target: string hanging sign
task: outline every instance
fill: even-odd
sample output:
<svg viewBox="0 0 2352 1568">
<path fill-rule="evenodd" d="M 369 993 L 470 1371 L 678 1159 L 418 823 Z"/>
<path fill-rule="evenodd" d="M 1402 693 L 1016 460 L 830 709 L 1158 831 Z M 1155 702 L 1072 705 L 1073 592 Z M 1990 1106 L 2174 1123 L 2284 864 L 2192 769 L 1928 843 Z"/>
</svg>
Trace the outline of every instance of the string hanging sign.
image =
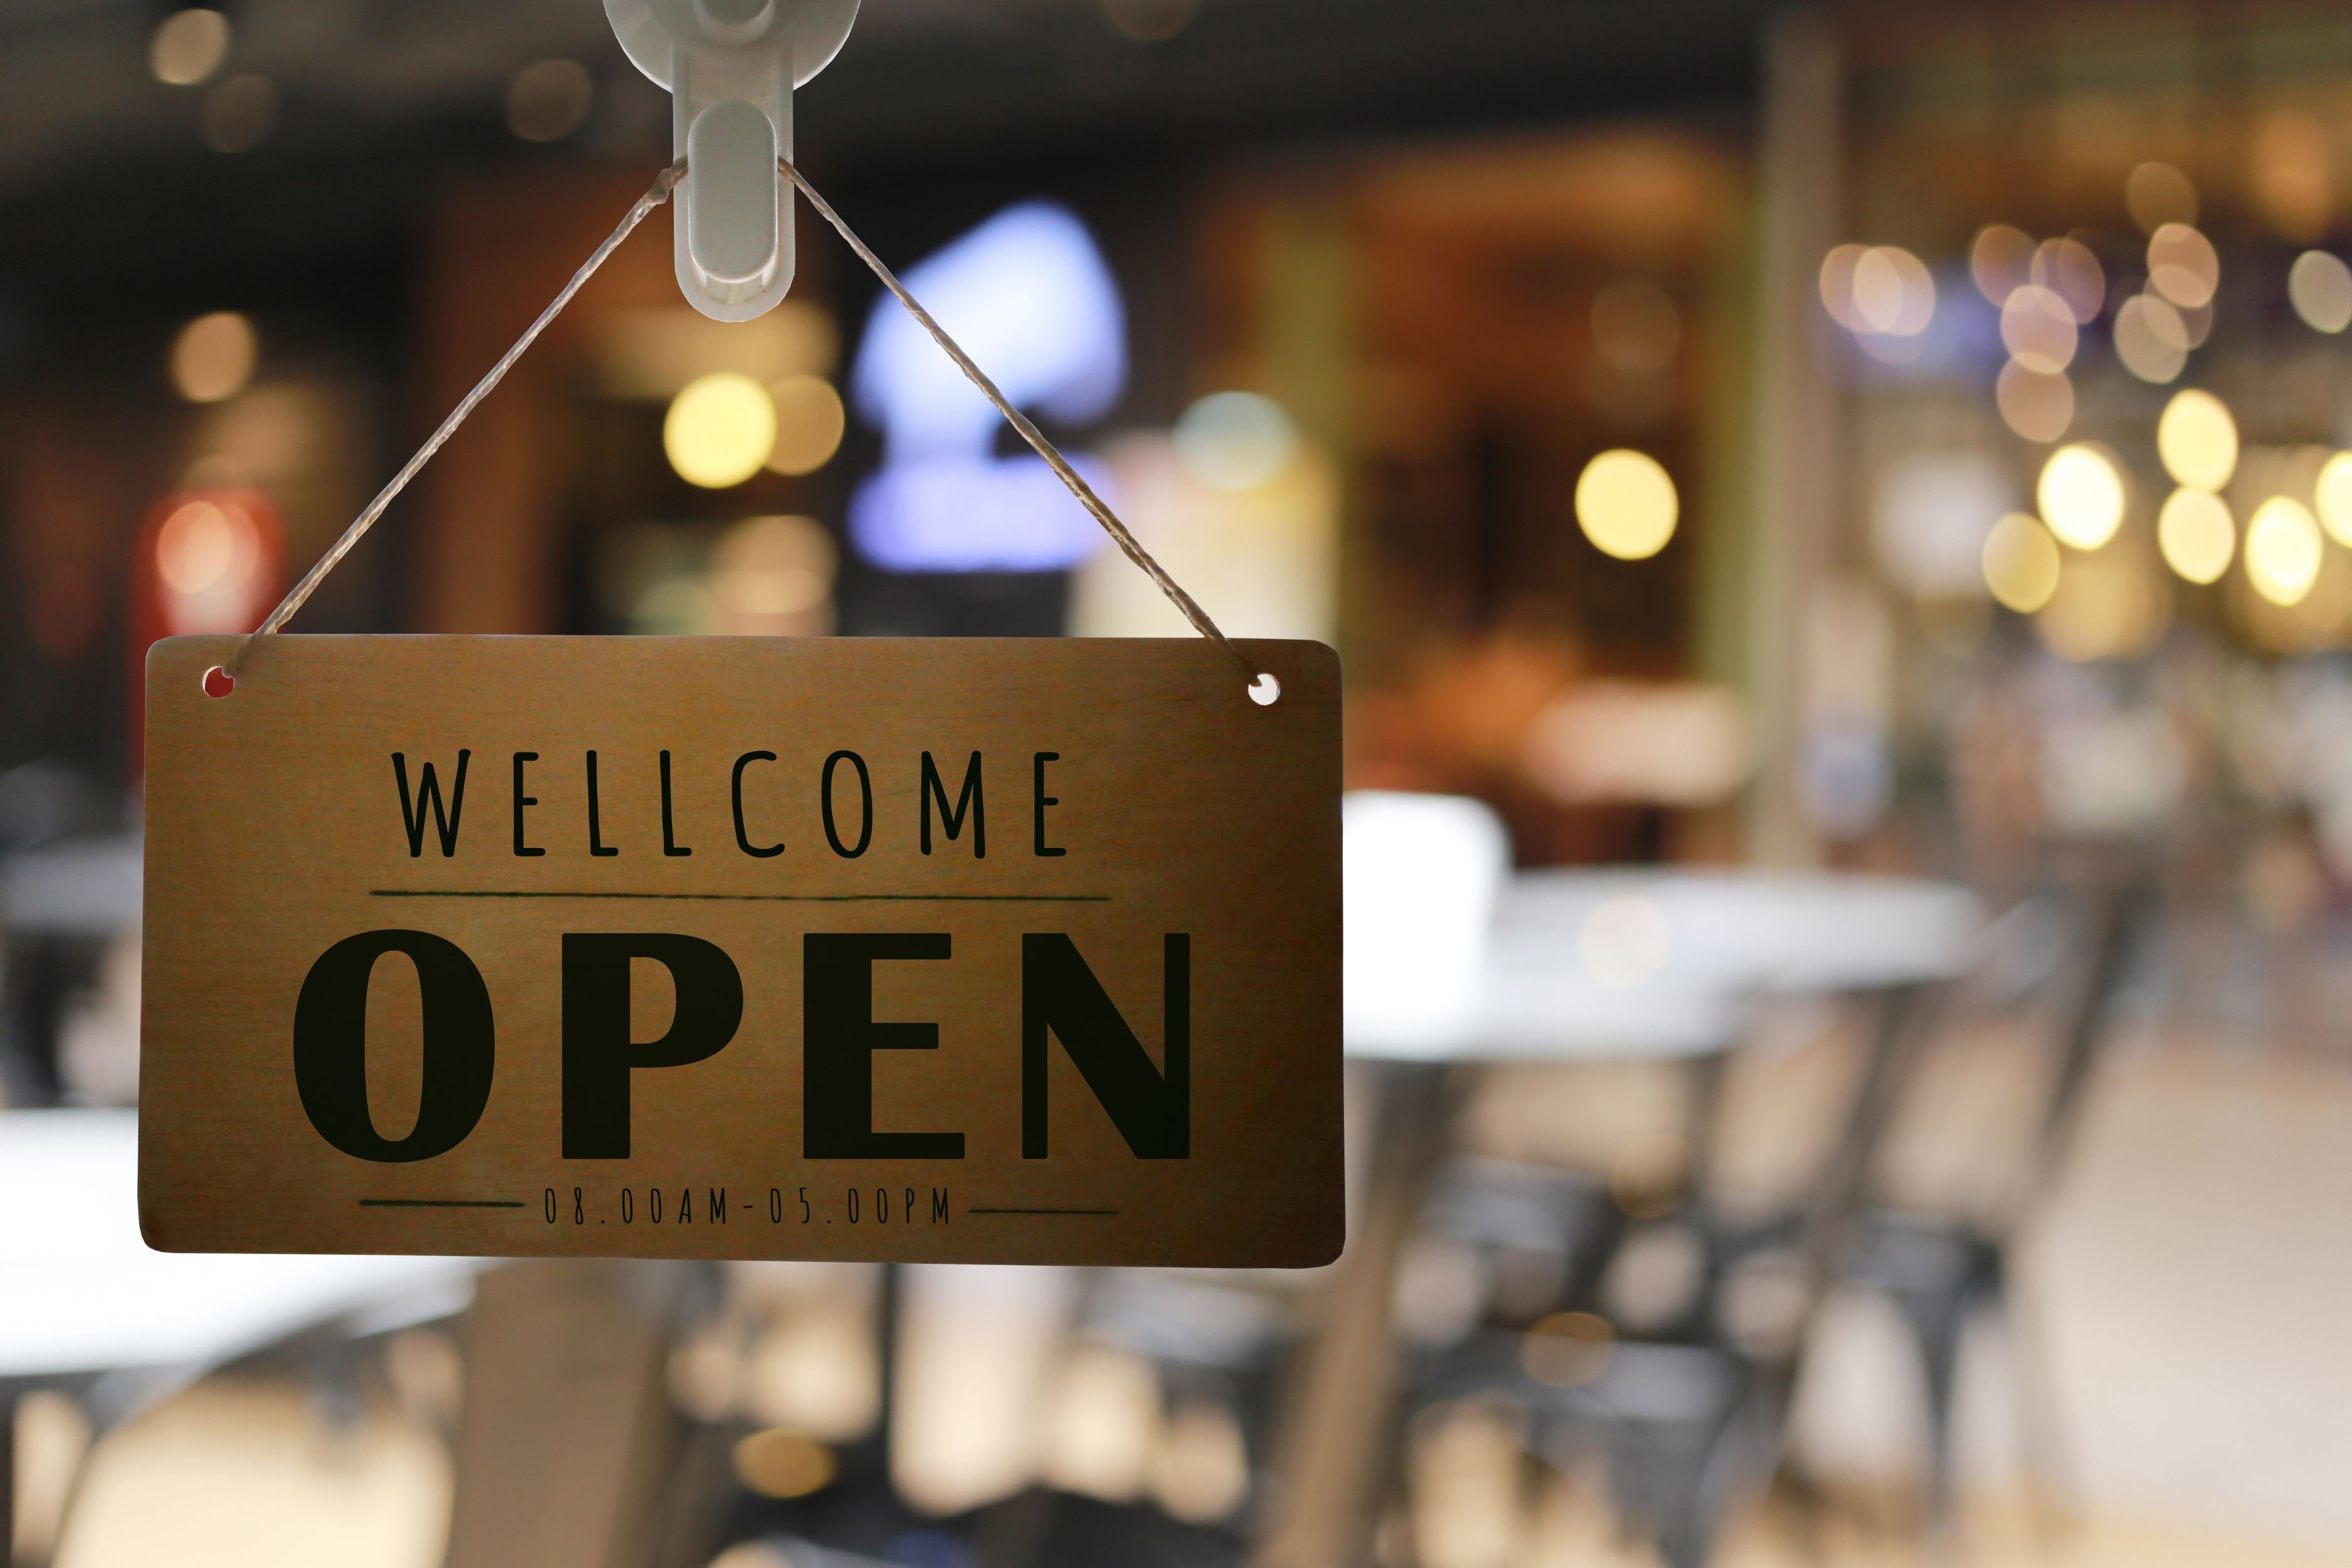
<svg viewBox="0 0 2352 1568">
<path fill-rule="evenodd" d="M 173 637 L 150 653 L 141 1208 L 149 1242 L 166 1250 L 386 1252 L 1292 1267 L 1327 1263 L 1340 1248 L 1339 665 L 1319 644 L 1229 640 L 814 189 L 791 160 L 791 93 L 841 47 L 855 0 L 606 0 L 631 58 L 674 93 L 680 155 L 528 331 L 251 637 Z M 781 300 L 793 273 L 785 182 L 799 189 L 1203 636 L 1189 641 L 283 637 L 276 635 L 591 276 L 655 208 L 677 197 L 680 286 L 706 315 L 746 321 Z"/>
</svg>

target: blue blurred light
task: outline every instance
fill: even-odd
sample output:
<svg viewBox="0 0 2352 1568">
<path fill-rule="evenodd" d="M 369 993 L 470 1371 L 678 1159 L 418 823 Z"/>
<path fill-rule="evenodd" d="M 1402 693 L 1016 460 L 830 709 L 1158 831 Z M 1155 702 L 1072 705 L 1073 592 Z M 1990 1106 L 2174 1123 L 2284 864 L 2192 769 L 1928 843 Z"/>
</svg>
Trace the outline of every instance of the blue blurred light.
<svg viewBox="0 0 2352 1568">
<path fill-rule="evenodd" d="M 1000 416 L 896 301 L 885 296 L 869 318 L 851 380 L 859 413 L 885 434 L 885 468 L 864 484 L 851 504 L 851 536 L 859 552 L 877 564 L 901 572 L 1052 571 L 1076 566 L 1101 545 L 1096 525 L 1040 461 L 1025 457 L 1000 461 L 992 458 Z M 1091 235 L 1076 215 L 1055 204 L 1030 201 L 1004 211 L 908 272 L 905 283 L 1017 406 L 1077 424 L 1108 414 L 1125 389 L 1128 374 L 1125 309 L 1116 281 Z M 1103 486 L 1100 467 L 1080 464 L 1090 484 Z"/>
<path fill-rule="evenodd" d="M 850 507 L 850 536 L 861 554 L 877 565 L 900 573 L 1042 572 L 1066 570 L 1091 555 L 1103 541 L 1099 528 L 1042 460 L 1032 457 L 995 460 L 984 458 L 937 458 L 886 467 L 862 485 Z M 1092 458 L 1076 458 L 1071 463 L 1100 495 L 1111 490 L 1108 470 Z"/>
</svg>

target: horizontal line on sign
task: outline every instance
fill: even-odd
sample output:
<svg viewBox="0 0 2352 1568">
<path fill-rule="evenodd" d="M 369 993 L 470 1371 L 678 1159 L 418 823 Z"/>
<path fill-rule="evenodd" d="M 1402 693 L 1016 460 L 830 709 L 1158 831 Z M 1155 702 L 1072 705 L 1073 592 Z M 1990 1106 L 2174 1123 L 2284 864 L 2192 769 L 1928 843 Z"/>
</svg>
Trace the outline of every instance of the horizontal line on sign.
<svg viewBox="0 0 2352 1568">
<path fill-rule="evenodd" d="M 527 1206 L 524 1202 L 499 1200 L 441 1200 L 365 1198 L 359 1200 L 359 1207 L 406 1208 L 504 1209 L 520 1209 Z"/>
<path fill-rule="evenodd" d="M 1055 1215 L 1117 1216 L 1120 1211 L 1099 1208 L 1022 1207 L 974 1207 L 966 1211 L 970 1215 Z"/>
<path fill-rule="evenodd" d="M 899 902 L 1095 903 L 1112 902 L 1108 895 L 940 894 L 891 894 L 827 895 L 487 890 L 436 890 L 372 889 L 371 897 L 396 899 L 546 900 L 598 900 L 655 901 L 761 901 L 828 903 Z"/>
</svg>

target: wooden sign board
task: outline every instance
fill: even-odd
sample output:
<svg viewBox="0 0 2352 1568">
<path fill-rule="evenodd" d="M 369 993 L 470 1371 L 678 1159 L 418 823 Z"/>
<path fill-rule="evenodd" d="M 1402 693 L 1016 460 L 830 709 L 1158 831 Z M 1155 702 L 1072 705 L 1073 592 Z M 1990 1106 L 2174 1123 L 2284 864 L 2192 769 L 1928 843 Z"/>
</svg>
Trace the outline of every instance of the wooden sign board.
<svg viewBox="0 0 2352 1568">
<path fill-rule="evenodd" d="M 847 1259 L 1241 1267 L 1320 1266 L 1342 1245 L 1339 668 L 1329 649 L 1306 642 L 1243 645 L 1283 689 L 1275 705 L 1254 703 L 1230 658 L 1205 641 L 278 637 L 262 643 L 226 698 L 202 689 L 235 639 L 173 638 L 150 655 L 141 1208 L 148 1241 L 162 1250 Z"/>
</svg>

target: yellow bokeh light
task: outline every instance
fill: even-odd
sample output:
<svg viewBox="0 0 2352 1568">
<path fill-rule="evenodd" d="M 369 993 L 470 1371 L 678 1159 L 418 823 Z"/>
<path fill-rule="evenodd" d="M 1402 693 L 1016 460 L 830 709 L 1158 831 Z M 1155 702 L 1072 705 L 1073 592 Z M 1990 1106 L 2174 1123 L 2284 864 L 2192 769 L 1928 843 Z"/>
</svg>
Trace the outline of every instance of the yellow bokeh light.
<svg viewBox="0 0 2352 1568">
<path fill-rule="evenodd" d="M 225 14 L 214 8 L 193 8 L 176 11 L 160 23 L 150 41 L 150 68 L 157 80 L 173 86 L 194 86 L 215 75 L 226 58 L 232 41 L 232 29 Z"/>
<path fill-rule="evenodd" d="M 685 387 L 673 401 L 665 422 L 664 445 L 674 469 L 689 483 L 707 489 L 726 489 L 744 482 L 766 465 L 778 437 L 777 409 L 766 388 L 752 378 L 732 372 L 704 376 Z"/>
<path fill-rule="evenodd" d="M 2246 541 L 2246 564 L 2249 580 L 2261 596 L 2282 607 L 2299 605 L 2310 593 L 2319 574 L 2324 547 L 2319 526 L 2309 511 L 2292 499 L 2275 496 L 2259 506 L 2249 525 Z"/>
<path fill-rule="evenodd" d="M 184 397 L 194 403 L 218 403 L 233 396 L 246 386 L 256 366 L 258 350 L 257 336 L 250 321 L 242 314 L 224 311 L 202 316 L 187 323 L 176 337 L 171 355 L 171 371 L 175 386 Z"/>
<path fill-rule="evenodd" d="M 1679 501 L 1675 485 L 1664 467 L 1644 453 L 1617 448 L 1594 457 L 1579 479 L 1573 501 L 1581 530 L 1596 547 L 1616 559 L 1634 561 L 1656 555 L 1672 538 L 1679 518 Z"/>
<path fill-rule="evenodd" d="M 2318 517 L 2324 528 L 2339 542 L 2352 548 L 2352 452 L 2338 452 L 2328 459 L 2319 471 L 2315 488 Z"/>
<path fill-rule="evenodd" d="M 2021 614 L 2031 614 L 2042 608 L 2055 592 L 2063 571 L 2059 547 L 2038 519 L 2014 512 L 1998 522 L 1988 537 L 1982 553 L 1984 582 L 1999 604 Z"/>
<path fill-rule="evenodd" d="M 809 374 L 788 377 L 769 388 L 776 414 L 777 435 L 766 465 L 772 471 L 793 477 L 806 476 L 824 467 L 837 453 L 845 431 L 845 412 L 840 395 L 825 378 Z"/>
<path fill-rule="evenodd" d="M 2182 487 L 2215 494 L 2227 485 L 2237 466 L 2240 442 L 2235 423 L 2227 407 L 2210 393 L 2191 388 L 2175 395 L 2166 408 L 2158 426 L 2158 450 L 2167 472 Z"/>
<path fill-rule="evenodd" d="M 2158 544 L 2167 564 L 2184 580 L 2201 585 L 2215 583 L 2226 573 L 2235 551 L 2235 522 L 2226 504 L 2215 495 L 2186 489 L 2175 491 L 2163 507 L 2158 521 Z"/>
<path fill-rule="evenodd" d="M 2036 490 L 2042 519 L 2059 540 L 2082 551 L 2096 551 L 2113 538 L 2121 523 L 2125 509 L 2123 479 L 2110 458 L 2098 448 L 2080 443 L 2060 447 L 2044 465 Z"/>
</svg>

